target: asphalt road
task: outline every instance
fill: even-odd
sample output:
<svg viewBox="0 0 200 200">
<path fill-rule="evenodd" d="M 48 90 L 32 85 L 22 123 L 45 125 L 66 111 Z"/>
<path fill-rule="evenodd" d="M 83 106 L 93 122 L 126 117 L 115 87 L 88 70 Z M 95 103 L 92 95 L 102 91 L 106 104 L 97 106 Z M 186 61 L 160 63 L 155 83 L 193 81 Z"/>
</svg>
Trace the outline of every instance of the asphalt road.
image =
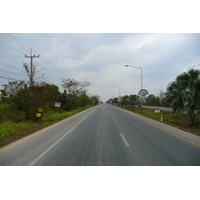
<svg viewBox="0 0 200 200">
<path fill-rule="evenodd" d="M 65 120 L 35 133 L 19 141 L 5 147 L 0 150 L 0 165 L 10 166 L 30 166 L 34 165 L 39 166 L 185 166 L 200 166 L 200 137 L 179 130 L 164 124 L 118 108 L 104 104 L 89 109 Z"/>
<path fill-rule="evenodd" d="M 155 109 L 160 110 L 173 111 L 173 109 L 171 108 L 166 107 L 152 106 L 142 106 L 145 108 Z"/>
</svg>

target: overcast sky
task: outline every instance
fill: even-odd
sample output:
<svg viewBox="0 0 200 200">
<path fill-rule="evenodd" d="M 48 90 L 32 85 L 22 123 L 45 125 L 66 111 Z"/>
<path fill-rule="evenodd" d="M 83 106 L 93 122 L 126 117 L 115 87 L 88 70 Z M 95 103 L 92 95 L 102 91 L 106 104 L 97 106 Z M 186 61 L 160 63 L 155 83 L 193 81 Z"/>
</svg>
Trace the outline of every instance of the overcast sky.
<svg viewBox="0 0 200 200">
<path fill-rule="evenodd" d="M 36 0 L 30 7 L 24 7 L 24 1 L 21 0 L 17 1 L 12 1 L 12 8 L 9 1 L 4 1 L 0 15 L 1 19 L 0 50 L 0 76 L 5 78 L 0 78 L 0 90 L 3 84 L 9 83 L 7 78 L 23 80 L 28 80 L 27 76 L 23 73 L 23 62 L 30 63 L 30 59 L 25 57 L 25 55 L 30 56 L 30 47 L 33 51 L 33 54 L 41 56 L 32 60 L 39 73 L 37 75 L 38 81 L 45 81 L 59 86 L 61 92 L 63 91 L 61 78 L 69 78 L 81 81 L 88 81 L 93 85 L 88 90 L 88 94 L 101 96 L 101 100 L 105 101 L 112 97 L 119 95 L 119 86 L 121 95 L 137 94 L 141 86 L 141 70 L 137 68 L 125 68 L 124 65 L 131 65 L 143 68 L 143 88 L 147 89 L 150 94 L 158 95 L 160 90 L 165 91 L 169 82 L 173 81 L 180 73 L 187 71 L 188 67 L 200 64 L 200 37 L 198 25 L 199 13 L 199 8 L 197 0 L 191 0 L 190 3 L 177 0 L 160 1 L 158 0 L 146 1 L 148 0 L 134 1 L 127 0 L 121 1 L 108 0 L 94 1 L 89 0 L 79 1 L 81 0 L 49 2 Z"/>
<path fill-rule="evenodd" d="M 188 67 L 200 64 L 200 34 L 196 33 L 176 34 L 152 34 L 142 33 L 144 34 L 135 33 L 131 34 L 119 33 L 115 34 L 111 33 L 100 34 L 94 33 L 79 33 L 75 34 L 71 33 L 63 33 L 59 34 L 55 33 L 32 33 L 10 33 L 8 34 L 4 33 L 0 35 L 0 74 L 4 77 L 22 80 L 28 80 L 24 73 L 9 67 L 16 67 L 23 70 L 23 62 L 30 63 L 30 59 L 24 57 L 30 55 L 29 47 L 33 49 L 33 54 L 40 55 L 40 58 L 34 58 L 33 62 L 37 67 L 38 74 L 37 77 L 43 77 L 38 80 L 58 85 L 61 91 L 63 90 L 61 85 L 62 83 L 61 78 L 69 78 L 81 81 L 88 81 L 93 85 L 88 88 L 88 94 L 98 94 L 104 102 L 114 96 L 118 96 L 120 86 L 120 95 L 133 94 L 137 94 L 141 86 L 141 70 L 133 67 L 125 68 L 125 64 L 142 67 L 143 71 L 143 88 L 147 89 L 150 94 L 158 95 L 160 90 L 165 91 L 169 82 L 174 80 L 178 74 L 187 71 Z M 0 84 L 6 84 L 9 80 L 0 78 Z M 200 69 L 197 65 L 196 69 Z"/>
</svg>

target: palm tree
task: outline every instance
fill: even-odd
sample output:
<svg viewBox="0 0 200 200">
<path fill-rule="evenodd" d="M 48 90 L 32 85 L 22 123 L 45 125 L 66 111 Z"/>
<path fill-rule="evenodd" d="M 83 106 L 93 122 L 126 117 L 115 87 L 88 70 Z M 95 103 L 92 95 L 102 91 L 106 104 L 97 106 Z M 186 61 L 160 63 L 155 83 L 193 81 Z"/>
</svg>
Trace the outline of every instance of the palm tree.
<svg viewBox="0 0 200 200">
<path fill-rule="evenodd" d="M 169 106 L 173 108 L 174 113 L 185 112 L 187 113 L 191 120 L 191 124 L 195 127 L 196 123 L 200 121 L 200 70 L 196 70 L 192 69 L 187 72 L 185 72 L 177 76 L 176 80 L 170 83 L 167 89 L 166 96 L 167 94 L 167 99 Z"/>
<path fill-rule="evenodd" d="M 126 95 L 122 97 L 122 102 L 121 102 L 123 106 L 124 104 L 127 108 L 128 104 L 130 104 L 130 97 L 127 95 Z"/>
<path fill-rule="evenodd" d="M 139 103 L 139 96 L 138 96 L 134 94 L 132 95 L 130 95 L 130 103 L 132 106 L 133 107 Z"/>
</svg>

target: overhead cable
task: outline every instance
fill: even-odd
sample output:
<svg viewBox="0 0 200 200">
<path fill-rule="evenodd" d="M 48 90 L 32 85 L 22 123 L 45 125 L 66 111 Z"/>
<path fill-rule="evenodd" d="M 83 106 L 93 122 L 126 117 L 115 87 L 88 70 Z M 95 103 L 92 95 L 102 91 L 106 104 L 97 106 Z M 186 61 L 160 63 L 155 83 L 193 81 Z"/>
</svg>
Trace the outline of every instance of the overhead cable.
<svg viewBox="0 0 200 200">
<path fill-rule="evenodd" d="M 22 52 L 7 44 L 1 41 L 0 42 L 4 44 L 17 51 L 24 55 L 26 54 Z"/>
<path fill-rule="evenodd" d="M 13 43 L 27 51 L 29 51 L 29 48 L 28 50 L 23 47 L 15 42 L 11 40 L 5 36 L 1 34 L 0 35 L 2 36 Z M 27 47 L 26 46 L 26 48 L 27 48 Z"/>
</svg>

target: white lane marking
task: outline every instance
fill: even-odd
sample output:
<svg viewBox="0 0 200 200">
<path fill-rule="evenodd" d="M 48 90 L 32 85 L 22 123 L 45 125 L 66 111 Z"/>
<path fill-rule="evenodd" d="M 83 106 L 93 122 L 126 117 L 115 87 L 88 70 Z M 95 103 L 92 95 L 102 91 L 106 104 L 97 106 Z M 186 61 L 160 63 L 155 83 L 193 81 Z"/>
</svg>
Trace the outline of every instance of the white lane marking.
<svg viewBox="0 0 200 200">
<path fill-rule="evenodd" d="M 41 154 L 31 162 L 28 166 L 32 166 L 33 165 L 39 160 L 46 154 L 55 146 L 57 145 L 55 144 L 57 144 L 67 135 L 75 128 L 76 128 L 78 124 L 79 124 L 85 119 L 98 108 L 95 108 L 94 110 L 87 115 L 79 122 L 66 133 L 59 139 L 54 143 L 47 149 Z"/>
<path fill-rule="evenodd" d="M 127 147 L 129 147 L 130 146 L 122 133 L 120 133 L 120 134 L 122 138 L 122 139 Z"/>
<path fill-rule="evenodd" d="M 115 119 L 113 118 L 115 117 L 111 116 L 113 120 Z"/>
</svg>

